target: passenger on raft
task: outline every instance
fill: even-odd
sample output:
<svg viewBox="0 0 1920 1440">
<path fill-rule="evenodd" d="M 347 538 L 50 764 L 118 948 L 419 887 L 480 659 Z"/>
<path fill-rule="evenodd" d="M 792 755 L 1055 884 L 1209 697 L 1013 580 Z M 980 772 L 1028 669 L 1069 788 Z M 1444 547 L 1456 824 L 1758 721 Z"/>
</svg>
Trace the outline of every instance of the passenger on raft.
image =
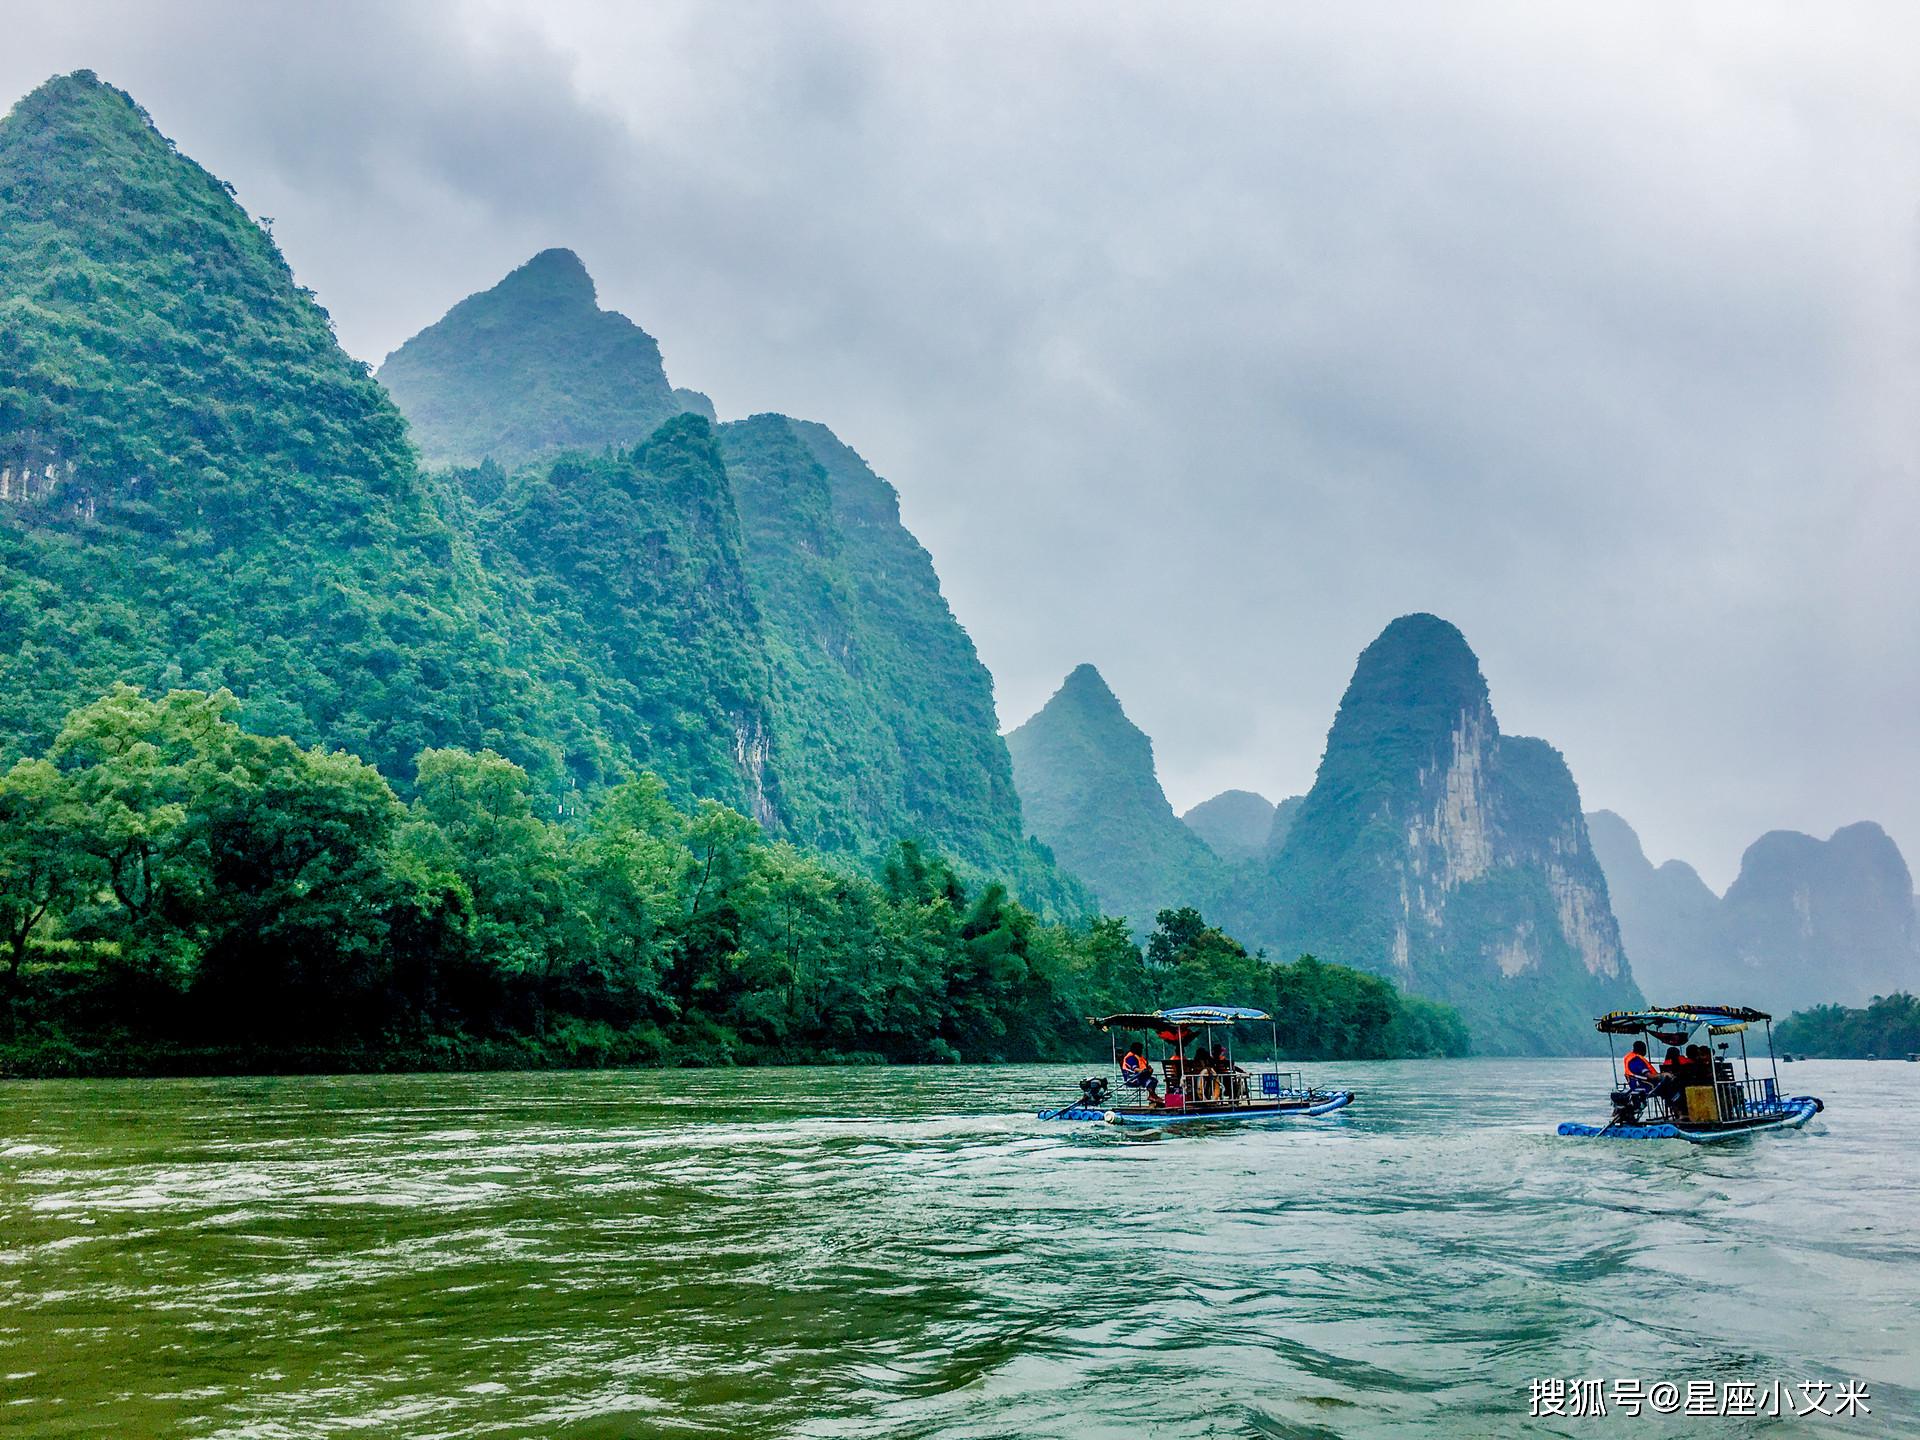
<svg viewBox="0 0 1920 1440">
<path fill-rule="evenodd" d="M 1119 1061 L 1123 1085 L 1132 1089 L 1146 1090 L 1150 1105 L 1159 1106 L 1158 1080 L 1154 1074 L 1152 1062 L 1143 1054 L 1140 1044 L 1136 1043 L 1129 1046 Z"/>
<path fill-rule="evenodd" d="M 1231 1061 L 1226 1048 L 1223 1044 L 1216 1044 L 1210 1058 L 1210 1069 L 1217 1075 L 1229 1077 L 1227 1089 L 1232 1098 L 1238 1098 L 1245 1092 L 1240 1078 L 1249 1073 Z"/>
</svg>

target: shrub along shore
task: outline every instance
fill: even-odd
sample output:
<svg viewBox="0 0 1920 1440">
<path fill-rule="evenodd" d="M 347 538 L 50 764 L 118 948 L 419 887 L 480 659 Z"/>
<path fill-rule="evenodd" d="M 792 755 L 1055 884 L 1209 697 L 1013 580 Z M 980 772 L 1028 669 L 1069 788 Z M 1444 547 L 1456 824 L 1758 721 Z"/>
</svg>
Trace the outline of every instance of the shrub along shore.
<svg viewBox="0 0 1920 1440">
<path fill-rule="evenodd" d="M 1277 965 L 1247 951 L 1192 910 L 1166 911 L 1144 949 L 1121 918 L 1046 919 L 911 840 L 865 862 L 800 850 L 717 802 L 679 810 L 651 775 L 608 789 L 583 813 L 556 814 L 519 767 L 491 751 L 423 750 L 405 797 L 361 759 L 243 730 L 231 694 L 118 688 L 70 715 L 51 747 L 0 774 L 0 1074 L 25 1075 L 228 1073 L 670 1065 L 1068 1060 L 1106 1053 L 1085 1015 L 1205 999 L 1259 1005 L 1279 1016 L 1283 1052 L 1300 1059 L 1464 1054 L 1466 1033 L 1453 1010 L 1402 994 L 1384 979 L 1311 959 Z"/>
</svg>

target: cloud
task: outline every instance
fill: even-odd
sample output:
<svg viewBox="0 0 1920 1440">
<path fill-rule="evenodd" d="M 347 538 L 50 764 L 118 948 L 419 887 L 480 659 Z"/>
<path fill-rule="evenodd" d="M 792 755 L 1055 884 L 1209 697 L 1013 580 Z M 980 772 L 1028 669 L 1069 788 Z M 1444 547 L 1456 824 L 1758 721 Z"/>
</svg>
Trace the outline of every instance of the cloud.
<svg viewBox="0 0 1920 1440">
<path fill-rule="evenodd" d="M 1459 622 L 1482 656 L 1504 724 L 1565 748 L 1588 801 L 1626 813 L 1656 856 L 1683 855 L 1720 883 L 1761 830 L 1876 818 L 1920 850 L 1920 782 L 1909 718 L 1920 709 L 1920 504 L 1914 451 L 1920 20 L 1899 7 L 1815 15 L 1799 7 L 1305 7 L 448 4 L 279 8 L 224 4 L 14 7 L 0 90 L 18 94 L 52 71 L 86 64 L 134 92 L 185 150 L 237 184 L 335 314 L 344 343 L 371 360 L 545 244 L 579 249 L 612 304 L 659 336 L 675 381 L 712 392 L 725 414 L 775 408 L 827 421 L 893 479 L 1018 722 L 1083 658 L 1097 661 L 1155 745 L 1178 804 L 1235 784 L 1281 794 L 1306 787 L 1355 654 L 1395 613 L 1431 608 Z"/>
</svg>

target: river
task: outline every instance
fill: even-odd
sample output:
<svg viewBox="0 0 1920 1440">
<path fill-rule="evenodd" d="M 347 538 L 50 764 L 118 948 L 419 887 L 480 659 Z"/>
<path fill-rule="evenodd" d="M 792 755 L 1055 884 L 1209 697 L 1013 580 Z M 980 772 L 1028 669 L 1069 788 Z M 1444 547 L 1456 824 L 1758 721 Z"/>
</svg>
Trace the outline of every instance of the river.
<svg viewBox="0 0 1920 1440">
<path fill-rule="evenodd" d="M 1788 1090 L 1823 1094 L 1830 1108 L 1806 1129 L 1709 1147 L 1557 1139 L 1554 1123 L 1604 1112 L 1605 1062 L 1475 1060 L 1316 1065 L 1312 1078 L 1359 1088 L 1354 1108 L 1317 1122 L 1142 1137 L 1031 1118 L 1037 1105 L 1070 1097 L 1083 1067 L 719 1071 L 4 1083 L 0 1096 L 0 1435 L 168 1437 L 971 1437 L 1105 1437 L 1920 1434 L 1920 1064 L 1804 1061 L 1782 1068 Z M 1530 1409 L 1575 1408 L 1582 1378 L 1615 1401 L 1615 1382 L 1710 1382 L 1715 1406 L 1783 1381 L 1789 1409 L 1845 1408 L 1818 1384 L 1863 1384 L 1871 1414 L 1791 1420 L 1667 1417 L 1529 1418 Z"/>
</svg>

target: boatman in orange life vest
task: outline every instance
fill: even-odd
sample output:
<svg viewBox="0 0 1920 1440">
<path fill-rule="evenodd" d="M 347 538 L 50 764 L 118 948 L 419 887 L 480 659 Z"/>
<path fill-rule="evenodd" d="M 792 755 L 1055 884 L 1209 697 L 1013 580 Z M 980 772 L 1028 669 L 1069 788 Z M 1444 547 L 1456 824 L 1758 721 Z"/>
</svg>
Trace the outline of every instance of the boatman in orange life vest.
<svg viewBox="0 0 1920 1440">
<path fill-rule="evenodd" d="M 1672 1069 L 1663 1074 L 1656 1069 L 1650 1059 L 1646 1042 L 1642 1039 L 1634 1041 L 1623 1067 L 1631 1090 L 1646 1092 L 1661 1100 L 1672 1101 L 1680 1092 L 1679 1075 Z"/>
<path fill-rule="evenodd" d="M 1139 1043 L 1130 1044 L 1121 1058 L 1120 1065 L 1123 1084 L 1129 1088 L 1146 1090 L 1150 1105 L 1159 1105 L 1158 1080 L 1154 1073 L 1152 1063 L 1144 1054 Z"/>
<path fill-rule="evenodd" d="M 1658 1074 L 1648 1054 L 1648 1048 L 1645 1039 L 1634 1040 L 1623 1065 L 1624 1072 L 1630 1089 L 1652 1091 L 1656 1086 Z"/>
</svg>

